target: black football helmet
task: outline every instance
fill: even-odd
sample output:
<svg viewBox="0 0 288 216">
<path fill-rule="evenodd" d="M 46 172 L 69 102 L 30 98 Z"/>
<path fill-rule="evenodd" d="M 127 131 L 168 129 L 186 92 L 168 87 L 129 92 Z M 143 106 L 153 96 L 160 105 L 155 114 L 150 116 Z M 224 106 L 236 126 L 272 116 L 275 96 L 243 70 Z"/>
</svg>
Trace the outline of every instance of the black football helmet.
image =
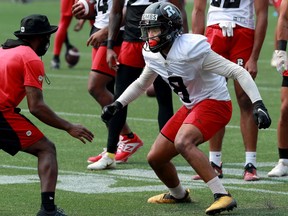
<svg viewBox="0 0 288 216">
<path fill-rule="evenodd" d="M 149 46 L 150 50 L 153 52 L 158 52 L 162 49 L 168 46 L 172 45 L 176 37 L 182 33 L 183 25 L 182 15 L 179 9 L 174 5 L 170 3 L 166 2 L 158 2 L 154 3 L 147 7 L 143 14 L 140 22 L 141 34 L 141 39 L 145 41 Z M 148 28 L 160 27 L 161 31 L 161 34 L 156 36 L 161 40 L 155 45 L 149 45 L 148 40 L 149 42 L 148 32 Z"/>
</svg>

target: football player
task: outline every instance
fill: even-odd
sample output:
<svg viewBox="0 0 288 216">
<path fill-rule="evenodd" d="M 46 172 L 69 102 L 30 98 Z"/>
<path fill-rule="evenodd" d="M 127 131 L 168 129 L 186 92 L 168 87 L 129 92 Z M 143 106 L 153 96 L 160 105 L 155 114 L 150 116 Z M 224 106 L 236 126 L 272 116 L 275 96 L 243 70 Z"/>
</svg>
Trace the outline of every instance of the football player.
<svg viewBox="0 0 288 216">
<path fill-rule="evenodd" d="M 205 34 L 213 50 L 227 59 L 243 67 L 249 72 L 254 80 L 258 73 L 258 68 L 257 63 L 266 32 L 268 20 L 268 0 L 248 0 L 220 1 L 210 0 L 210 3 L 207 15 L 207 25 Z M 234 87 L 240 111 L 240 125 L 245 151 L 245 158 L 243 179 L 246 181 L 258 181 L 260 178 L 257 174 L 256 156 L 258 133 L 258 129 L 254 122 L 252 115 L 253 106 L 245 92 L 239 84 L 237 80 L 234 80 Z M 222 144 L 225 132 L 224 126 L 219 132 L 209 140 L 210 148 L 209 159 L 219 178 L 223 178 L 222 165 Z M 205 10 L 207 5 L 207 1 L 195 0 L 192 15 L 192 33 L 204 34 L 205 24 Z M 195 180 L 201 179 L 198 175 L 191 177 Z"/>
<path fill-rule="evenodd" d="M 277 136 L 278 134 L 278 147 L 279 159 L 278 163 L 268 174 L 269 177 L 279 177 L 288 175 L 288 138 L 287 134 L 288 128 L 288 81 L 287 58 L 287 54 L 286 49 L 287 51 L 288 29 L 288 0 L 282 0 L 280 7 L 278 20 L 277 27 L 277 50 L 275 51 L 276 55 L 276 67 L 278 71 L 282 77 L 281 96 L 281 102 L 280 117 L 278 123 Z"/>
<path fill-rule="evenodd" d="M 269 128 L 271 121 L 268 112 L 263 103 L 258 89 L 249 72 L 242 67 L 226 59 L 214 52 L 204 36 L 199 34 L 182 34 L 183 23 L 180 10 L 172 3 L 153 3 L 147 7 L 142 17 L 140 25 L 142 34 L 141 38 L 146 42 L 143 53 L 146 65 L 140 77 L 133 82 L 113 104 L 104 107 L 101 118 L 106 122 L 118 115 L 123 108 L 142 94 L 159 75 L 180 98 L 183 104 L 162 129 L 155 141 L 147 157 L 148 162 L 158 177 L 167 187 L 170 192 L 154 196 L 148 199 L 148 203 L 187 203 L 191 202 L 189 191 L 183 188 L 178 177 L 176 169 L 172 162 L 173 158 L 180 154 L 199 175 L 211 190 L 215 200 L 210 207 L 206 209 L 206 214 L 213 215 L 225 211 L 233 210 L 237 205 L 236 201 L 225 188 L 210 164 L 207 157 L 197 146 L 207 141 L 229 122 L 232 114 L 232 104 L 226 82 L 226 77 L 237 80 L 250 99 L 253 105 L 253 110 L 254 124 L 259 128 Z"/>
</svg>

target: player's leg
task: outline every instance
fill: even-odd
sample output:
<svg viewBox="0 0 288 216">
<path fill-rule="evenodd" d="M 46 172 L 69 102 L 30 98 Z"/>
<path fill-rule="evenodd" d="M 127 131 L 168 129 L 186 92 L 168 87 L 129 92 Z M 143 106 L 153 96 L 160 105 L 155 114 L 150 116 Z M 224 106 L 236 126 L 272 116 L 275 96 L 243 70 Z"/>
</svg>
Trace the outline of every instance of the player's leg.
<svg viewBox="0 0 288 216">
<path fill-rule="evenodd" d="M 55 193 L 57 181 L 58 173 L 58 165 L 56 155 L 56 149 L 54 144 L 45 137 L 38 141 L 33 145 L 26 148 L 22 151 L 37 156 L 38 160 L 38 174 L 40 179 L 41 187 L 41 208 L 37 215 L 44 215 L 49 214 L 62 216 L 66 215 L 63 210 L 57 207 L 54 202 L 55 198 Z"/>
<path fill-rule="evenodd" d="M 155 173 L 162 182 L 166 185 L 170 192 L 154 196 L 148 199 L 148 203 L 175 203 L 192 202 L 189 194 L 189 189 L 185 190 L 181 184 L 175 167 L 171 161 L 173 158 L 179 154 L 176 149 L 173 141 L 179 128 L 181 125 L 187 114 L 187 108 L 182 107 L 167 123 L 164 127 L 161 132 L 156 139 L 149 152 L 147 158 L 149 164 Z"/>
<path fill-rule="evenodd" d="M 60 18 L 58 26 L 58 29 L 55 35 L 53 53 L 53 58 L 51 62 L 51 68 L 55 69 L 59 69 L 60 67 L 60 55 L 63 43 L 65 42 L 67 35 L 68 28 L 70 24 L 73 17 L 71 7 L 72 9 L 73 1 L 69 0 L 61 0 L 60 11 Z"/>
<path fill-rule="evenodd" d="M 100 160 L 92 164 L 88 165 L 88 169 L 94 170 L 98 170 L 114 168 L 116 167 L 116 160 L 123 161 L 127 159 L 134 153 L 138 150 L 137 149 L 143 145 L 143 143 L 138 137 L 138 136 L 131 131 L 127 136 L 128 142 L 122 144 L 120 140 L 121 150 L 117 151 L 120 133 L 126 121 L 127 115 L 127 106 L 126 106 L 118 112 L 110 121 L 108 125 L 108 131 L 107 152 Z M 114 96 L 115 100 L 120 96 L 131 83 L 139 77 L 142 71 L 142 68 L 135 68 L 128 66 L 120 64 L 117 73 L 115 80 L 115 94 Z"/>
<path fill-rule="evenodd" d="M 20 114 L 20 109 L 16 108 L 14 111 L 2 113 L 0 111 L 0 116 L 1 126 L 0 130 L 5 130 L 5 133 L 1 135 L 0 140 L 0 148 L 11 155 L 15 155 L 18 151 L 22 151 L 38 157 L 38 174 L 40 179 L 41 191 L 41 209 L 37 215 L 41 212 L 42 214 L 49 213 L 58 213 L 58 209 L 55 205 L 54 201 L 58 172 L 57 162 L 56 155 L 56 150 L 54 144 L 49 141 L 38 128 L 34 125 L 24 116 Z M 59 215 L 66 215 L 60 212 Z"/>
<path fill-rule="evenodd" d="M 170 87 L 159 75 L 153 83 L 155 91 L 158 104 L 158 120 L 159 130 L 161 130 L 166 123 L 173 115 L 174 111 L 173 112 L 173 107 L 172 92 Z"/>
<path fill-rule="evenodd" d="M 245 149 L 245 158 L 244 173 L 243 178 L 247 181 L 256 181 L 260 179 L 257 173 L 256 166 L 257 168 L 256 160 L 256 156 L 258 133 L 258 128 L 254 121 L 253 114 L 253 107 L 251 101 L 247 95 L 240 86 L 238 82 L 234 80 L 234 87 L 237 100 L 240 110 L 240 127 L 244 145 Z M 251 62 L 249 63 L 248 61 L 249 59 L 252 52 L 254 40 L 254 30 L 249 29 L 240 27 L 237 27 L 234 31 L 234 35 L 233 37 L 235 41 L 235 46 L 232 47 L 230 60 L 243 67 L 245 67 L 247 63 L 251 66 Z M 257 62 L 255 62 L 256 68 L 257 70 Z M 249 67 L 248 70 L 252 68 L 252 67 Z"/>
<path fill-rule="evenodd" d="M 279 177 L 288 175 L 288 133 L 287 135 L 288 127 L 288 76 L 284 76 L 283 77 L 283 78 L 281 90 L 281 104 L 280 117 L 278 123 L 277 133 L 278 137 L 278 147 L 279 159 L 278 163 L 268 174 L 269 177 Z M 288 74 L 288 72 L 284 72 Z"/>
<path fill-rule="evenodd" d="M 209 141 L 209 160 L 211 164 L 219 178 L 223 178 L 222 163 L 222 145 L 225 133 L 225 127 L 222 127 Z M 219 54 L 225 58 L 229 59 L 229 53 L 230 45 L 228 45 L 229 41 L 226 36 L 225 38 L 222 33 L 222 29 L 218 25 L 214 25 L 212 26 L 208 26 L 206 30 L 206 36 L 208 41 L 211 45 L 212 50 Z M 194 180 L 201 180 L 201 177 L 199 175 L 195 175 L 191 177 Z"/>
</svg>

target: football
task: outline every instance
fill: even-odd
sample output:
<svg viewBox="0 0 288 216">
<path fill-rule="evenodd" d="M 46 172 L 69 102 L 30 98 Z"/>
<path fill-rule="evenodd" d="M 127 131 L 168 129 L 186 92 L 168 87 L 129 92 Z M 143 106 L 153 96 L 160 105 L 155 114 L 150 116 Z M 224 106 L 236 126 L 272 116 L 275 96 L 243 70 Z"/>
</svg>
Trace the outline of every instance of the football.
<svg viewBox="0 0 288 216">
<path fill-rule="evenodd" d="M 81 3 L 84 10 L 84 14 L 80 14 L 76 15 L 76 18 L 79 19 L 90 19 L 94 20 L 96 15 L 95 5 L 96 1 L 94 0 L 79 0 L 76 4 L 80 5 Z"/>
<path fill-rule="evenodd" d="M 68 65 L 68 67 L 73 67 L 79 62 L 80 56 L 79 50 L 76 48 L 74 47 L 70 49 L 66 52 L 65 57 L 65 59 Z"/>
</svg>

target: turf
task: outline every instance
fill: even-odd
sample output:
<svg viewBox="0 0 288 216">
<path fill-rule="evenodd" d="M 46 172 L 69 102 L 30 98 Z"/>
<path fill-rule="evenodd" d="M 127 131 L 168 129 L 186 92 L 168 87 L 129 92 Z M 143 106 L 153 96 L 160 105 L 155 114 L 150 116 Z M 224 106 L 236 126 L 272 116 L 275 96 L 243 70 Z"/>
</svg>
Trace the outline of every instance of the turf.
<svg viewBox="0 0 288 216">
<path fill-rule="evenodd" d="M 59 166 L 59 178 L 57 188 L 56 203 L 70 215 L 76 216 L 105 215 L 150 216 L 171 215 L 175 216 L 194 215 L 205 215 L 205 209 L 212 203 L 213 199 L 211 192 L 203 182 L 191 181 L 191 176 L 195 173 L 180 156 L 172 161 L 176 164 L 183 185 L 191 190 L 193 204 L 169 205 L 153 205 L 146 202 L 149 197 L 167 190 L 151 170 L 146 161 L 146 156 L 158 132 L 157 117 L 157 104 L 155 98 L 149 98 L 144 95 L 130 105 L 128 122 L 130 126 L 144 141 L 144 146 L 125 164 L 118 165 L 116 170 L 92 172 L 87 170 L 87 157 L 101 152 L 106 145 L 107 131 L 99 116 L 101 112 L 100 107 L 87 92 L 87 81 L 90 64 L 90 47 L 85 47 L 90 28 L 87 22 L 81 32 L 73 32 L 73 25 L 77 22 L 73 20 L 69 33 L 71 41 L 81 52 L 80 62 L 75 68 L 69 69 L 65 63 L 63 53 L 61 57 L 61 69 L 56 71 L 49 68 L 53 47 L 53 36 L 50 49 L 43 59 L 51 85 L 44 83 L 44 93 L 45 101 L 61 116 L 73 122 L 80 122 L 90 129 L 95 133 L 95 140 L 91 143 L 84 145 L 79 141 L 72 138 L 65 132 L 54 129 L 41 123 L 28 112 L 25 99 L 21 104 L 22 112 L 34 122 L 46 135 L 49 139 L 56 143 Z M 224 215 L 287 215 L 288 177 L 278 178 L 268 178 L 267 173 L 276 163 L 278 159 L 276 130 L 280 107 L 280 92 L 281 78 L 270 65 L 273 48 L 274 31 L 276 20 L 272 6 L 269 11 L 269 25 L 265 41 L 258 64 L 259 73 L 256 82 L 272 118 L 271 128 L 260 131 L 257 152 L 258 172 L 262 181 L 251 183 L 244 182 L 242 178 L 244 159 L 244 150 L 239 125 L 239 111 L 231 81 L 228 84 L 233 102 L 233 116 L 228 126 L 223 145 L 224 184 L 238 202 L 238 208 Z M 40 190 L 36 167 L 37 162 L 35 157 L 19 152 L 14 158 L 0 150 L 0 183 L 1 187 L 0 206 L 0 216 L 17 215 L 26 216 L 35 215 L 40 206 Z M 1 0 L 0 5 L 1 22 L 0 41 L 1 45 L 7 38 L 14 38 L 13 32 L 18 30 L 21 18 L 29 14 L 36 13 L 46 14 L 52 24 L 57 24 L 59 17 L 59 1 L 53 0 L 40 0 L 27 4 L 13 3 L 9 1 Z M 191 1 L 187 1 L 187 12 L 190 17 L 192 5 Z M 181 104 L 175 95 L 174 100 L 175 110 Z M 208 144 L 203 144 L 200 148 L 208 154 Z"/>
</svg>

